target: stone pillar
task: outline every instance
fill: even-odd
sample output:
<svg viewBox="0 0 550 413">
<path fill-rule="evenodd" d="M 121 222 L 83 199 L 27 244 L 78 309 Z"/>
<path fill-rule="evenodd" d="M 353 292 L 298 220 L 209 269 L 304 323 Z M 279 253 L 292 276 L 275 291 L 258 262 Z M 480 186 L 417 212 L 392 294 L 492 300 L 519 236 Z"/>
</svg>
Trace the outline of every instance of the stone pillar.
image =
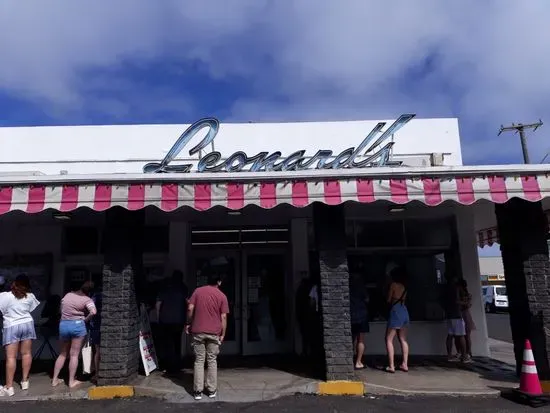
<svg viewBox="0 0 550 413">
<path fill-rule="evenodd" d="M 143 287 L 142 254 L 141 242 L 143 233 L 144 219 L 143 211 L 130 211 L 118 207 L 107 210 L 104 237 L 103 301 L 101 333 L 102 337 L 102 349 L 98 381 L 100 386 L 111 385 L 118 385 L 127 383 L 137 376 L 140 363 L 139 340 L 139 322 L 138 301 L 136 291 Z"/>
<path fill-rule="evenodd" d="M 354 376 L 353 361 L 353 350 L 351 333 L 349 287 L 349 275 L 346 250 L 345 217 L 343 206 L 330 206 L 323 204 L 314 204 L 314 220 L 316 239 L 320 263 L 320 307 L 322 318 L 323 339 L 326 368 L 326 380 L 352 380 Z"/>
<path fill-rule="evenodd" d="M 501 248 L 509 303 L 510 319 L 516 359 L 516 366 L 518 374 L 521 370 L 522 356 L 525 339 L 530 339 L 540 380 L 550 380 L 550 369 L 548 358 L 550 351 L 550 300 L 549 292 L 550 282 L 550 265 L 548 253 L 547 234 L 547 222 L 541 203 L 533 203 L 518 199 L 513 199 L 506 203 L 495 207 L 499 231 Z"/>
</svg>

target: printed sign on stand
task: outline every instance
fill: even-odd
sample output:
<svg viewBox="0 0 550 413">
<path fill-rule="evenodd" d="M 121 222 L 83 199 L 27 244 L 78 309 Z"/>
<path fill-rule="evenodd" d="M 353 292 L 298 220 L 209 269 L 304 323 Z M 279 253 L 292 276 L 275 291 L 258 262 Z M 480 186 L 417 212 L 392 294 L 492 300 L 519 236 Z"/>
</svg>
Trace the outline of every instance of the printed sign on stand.
<svg viewBox="0 0 550 413">
<path fill-rule="evenodd" d="M 158 368 L 158 364 L 157 357 L 153 341 L 152 332 L 147 311 L 145 305 L 141 303 L 140 310 L 140 322 L 139 343 L 141 356 L 146 376 L 149 376 L 151 372 Z"/>
</svg>

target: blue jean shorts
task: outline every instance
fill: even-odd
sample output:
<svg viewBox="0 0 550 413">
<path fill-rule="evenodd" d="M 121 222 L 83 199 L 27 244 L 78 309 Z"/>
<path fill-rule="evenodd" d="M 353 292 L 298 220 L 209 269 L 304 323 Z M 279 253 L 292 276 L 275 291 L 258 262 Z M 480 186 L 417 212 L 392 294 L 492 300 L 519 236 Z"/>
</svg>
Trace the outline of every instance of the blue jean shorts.
<svg viewBox="0 0 550 413">
<path fill-rule="evenodd" d="M 464 321 L 460 318 L 461 319 L 451 319 L 447 320 L 448 335 L 455 336 L 465 336 L 466 334 L 466 330 Z"/>
<path fill-rule="evenodd" d="M 62 341 L 68 341 L 75 338 L 79 338 L 83 337 L 87 335 L 86 323 L 82 320 L 61 320 L 59 328 L 59 336 Z"/>
<path fill-rule="evenodd" d="M 2 345 L 5 346 L 23 341 L 36 339 L 36 335 L 33 321 L 19 324 L 12 326 L 3 328 L 2 333 Z"/>
</svg>

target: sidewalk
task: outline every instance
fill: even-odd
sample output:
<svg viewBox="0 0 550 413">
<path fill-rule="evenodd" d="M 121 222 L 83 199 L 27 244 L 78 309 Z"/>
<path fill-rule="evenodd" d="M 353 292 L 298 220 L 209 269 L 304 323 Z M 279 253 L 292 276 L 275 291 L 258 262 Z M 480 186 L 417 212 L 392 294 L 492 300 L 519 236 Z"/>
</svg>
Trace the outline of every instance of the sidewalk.
<svg viewBox="0 0 550 413">
<path fill-rule="evenodd" d="M 513 345 L 514 344 L 490 338 L 488 340 L 491 353 L 491 358 L 499 361 L 503 363 L 508 364 L 515 368 L 515 358 Z"/>
<path fill-rule="evenodd" d="M 357 380 L 364 381 L 367 394 L 390 395 L 444 395 L 467 396 L 498 396 L 501 390 L 517 387 L 518 380 L 515 376 L 515 364 L 512 344 L 490 339 L 490 346 L 494 359 L 476 358 L 474 363 L 466 365 L 458 363 L 450 363 L 440 357 L 412 357 L 410 361 L 410 369 L 408 373 L 399 372 L 392 374 L 382 371 L 386 364 L 385 357 L 381 356 L 370 360 L 367 369 L 357 372 Z M 227 366 L 219 369 L 218 378 L 219 395 L 215 401 L 226 402 L 255 402 L 271 400 L 300 393 L 305 394 L 316 394 L 319 381 L 291 369 L 282 370 L 284 366 L 274 365 L 269 367 L 241 367 Z M 140 376 L 133 384 L 136 397 L 155 397 L 171 402 L 181 403 L 194 402 L 192 396 L 192 371 L 186 368 L 176 377 L 167 376 L 160 372 L 155 372 L 148 377 Z M 16 396 L 0 398 L 0 403 L 4 401 L 61 400 L 84 399 L 88 398 L 88 391 L 93 385 L 86 383 L 75 391 L 71 391 L 64 384 L 52 389 L 48 375 L 40 373 L 31 375 L 31 387 L 29 391 L 24 392 L 16 388 Z M 211 401 L 203 399 L 202 403 Z"/>
<path fill-rule="evenodd" d="M 26 391 L 22 391 L 19 386 L 19 382 L 14 385 L 15 392 L 15 396 L 11 397 L 0 397 L 0 403 L 5 402 L 29 401 L 48 400 L 71 400 L 88 399 L 88 389 L 94 386 L 90 383 L 84 383 L 75 390 L 70 390 L 67 385 L 61 384 L 54 388 L 51 385 L 51 379 L 49 375 L 45 373 L 37 373 L 31 374 L 30 381 L 30 388 Z"/>
<path fill-rule="evenodd" d="M 237 402 L 242 403 L 272 400 L 281 397 L 294 395 L 298 393 L 305 394 L 316 394 L 318 381 L 272 368 L 260 368 L 256 369 L 242 368 L 220 369 L 218 373 L 218 397 L 213 401 L 224 402 Z M 154 373 L 147 377 L 140 377 L 134 384 L 135 396 L 150 397 L 160 397 L 168 401 L 177 402 L 195 402 L 191 395 L 193 391 L 192 370 L 185 370 L 176 377 L 166 376 L 159 372 Z"/>
<path fill-rule="evenodd" d="M 493 358 L 475 358 L 473 364 L 451 363 L 442 357 L 433 357 L 411 358 L 408 373 L 400 372 L 393 374 L 383 371 L 387 361 L 383 358 L 376 358 L 366 370 L 358 372 L 357 377 L 365 382 L 367 393 L 386 395 L 444 395 L 467 396 L 498 396 L 501 390 L 517 387 L 519 380 L 515 375 L 515 362 L 512 344 L 490 339 L 490 346 Z"/>
</svg>

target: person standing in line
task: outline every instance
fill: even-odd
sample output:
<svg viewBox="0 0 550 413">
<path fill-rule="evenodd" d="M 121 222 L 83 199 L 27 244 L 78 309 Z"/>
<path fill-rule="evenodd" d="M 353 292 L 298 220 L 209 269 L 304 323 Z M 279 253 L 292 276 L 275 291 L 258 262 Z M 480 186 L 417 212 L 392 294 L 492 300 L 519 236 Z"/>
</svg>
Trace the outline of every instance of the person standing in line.
<svg viewBox="0 0 550 413">
<path fill-rule="evenodd" d="M 186 322 L 186 317 L 188 298 L 188 289 L 183 280 L 183 272 L 176 270 L 169 281 L 161 290 L 158 295 L 156 303 L 157 317 L 160 333 L 161 366 L 169 374 L 174 374 L 179 372 L 181 368 L 181 359 L 182 337 Z"/>
<path fill-rule="evenodd" d="M 54 372 L 52 380 L 52 386 L 56 387 L 64 381 L 58 378 L 58 377 L 68 357 L 69 359 L 69 387 L 74 388 L 82 383 L 75 378 L 78 366 L 80 353 L 87 333 L 86 325 L 97 312 L 94 302 L 89 296 L 94 284 L 90 281 L 86 281 L 81 286 L 66 294 L 63 298 L 61 304 L 61 319 L 59 329 L 59 333 L 61 344 L 61 350 L 55 363 Z"/>
<path fill-rule="evenodd" d="M 393 342 L 396 334 L 401 346 L 403 359 L 399 369 L 404 372 L 408 372 L 408 366 L 409 346 L 407 340 L 407 328 L 410 322 L 408 310 L 405 304 L 407 294 L 407 290 L 405 286 L 406 275 L 405 270 L 401 267 L 395 267 L 391 272 L 391 282 L 387 297 L 387 302 L 390 307 L 386 335 L 386 346 L 388 355 L 389 365 L 385 370 L 390 373 L 395 373 L 394 352 L 395 352 Z"/>
<path fill-rule="evenodd" d="M 461 304 L 458 285 L 458 277 L 453 275 L 449 280 L 446 290 L 444 303 L 447 323 L 448 333 L 446 340 L 446 347 L 449 362 L 457 362 L 461 361 L 467 363 L 472 360 L 466 352 L 466 342 L 465 338 L 466 334 L 466 330 L 465 323 L 462 317 L 461 308 Z M 453 356 L 453 340 L 459 355 Z"/>
<path fill-rule="evenodd" d="M 351 278 L 350 287 L 350 310 L 352 337 L 355 353 L 355 362 L 354 366 L 356 370 L 364 369 L 363 358 L 365 347 L 365 334 L 370 331 L 368 317 L 368 295 L 361 276 L 355 273 Z"/>
<path fill-rule="evenodd" d="M 18 353 L 21 354 L 22 362 L 22 379 L 20 385 L 22 390 L 29 390 L 29 376 L 32 363 L 32 341 L 36 339 L 36 335 L 33 317 L 31 314 L 40 304 L 31 291 L 30 283 L 27 275 L 19 275 L 12 284 L 10 292 L 4 292 L 0 293 L 0 311 L 3 317 L 2 343 L 6 354 L 6 385 L 0 388 L 0 396 L 14 396 L 15 393 L 13 383 L 16 367 Z"/>
<path fill-rule="evenodd" d="M 212 272 L 208 277 L 207 285 L 196 289 L 190 298 L 188 308 L 186 332 L 192 336 L 191 345 L 195 354 L 194 371 L 194 391 L 193 396 L 196 401 L 202 399 L 203 392 L 210 398 L 215 398 L 217 394 L 217 357 L 226 334 L 227 324 L 227 316 L 229 312 L 229 307 L 227 297 L 220 289 L 222 282 L 220 275 Z M 205 361 L 207 365 L 206 386 L 205 385 Z"/>
<path fill-rule="evenodd" d="M 466 353 L 467 357 L 472 358 L 472 353 L 471 332 L 477 329 L 470 311 L 472 304 L 472 296 L 469 292 L 466 280 L 463 279 L 459 281 L 459 295 L 461 308 L 461 312 L 462 318 L 465 324 L 465 341 Z"/>
</svg>

